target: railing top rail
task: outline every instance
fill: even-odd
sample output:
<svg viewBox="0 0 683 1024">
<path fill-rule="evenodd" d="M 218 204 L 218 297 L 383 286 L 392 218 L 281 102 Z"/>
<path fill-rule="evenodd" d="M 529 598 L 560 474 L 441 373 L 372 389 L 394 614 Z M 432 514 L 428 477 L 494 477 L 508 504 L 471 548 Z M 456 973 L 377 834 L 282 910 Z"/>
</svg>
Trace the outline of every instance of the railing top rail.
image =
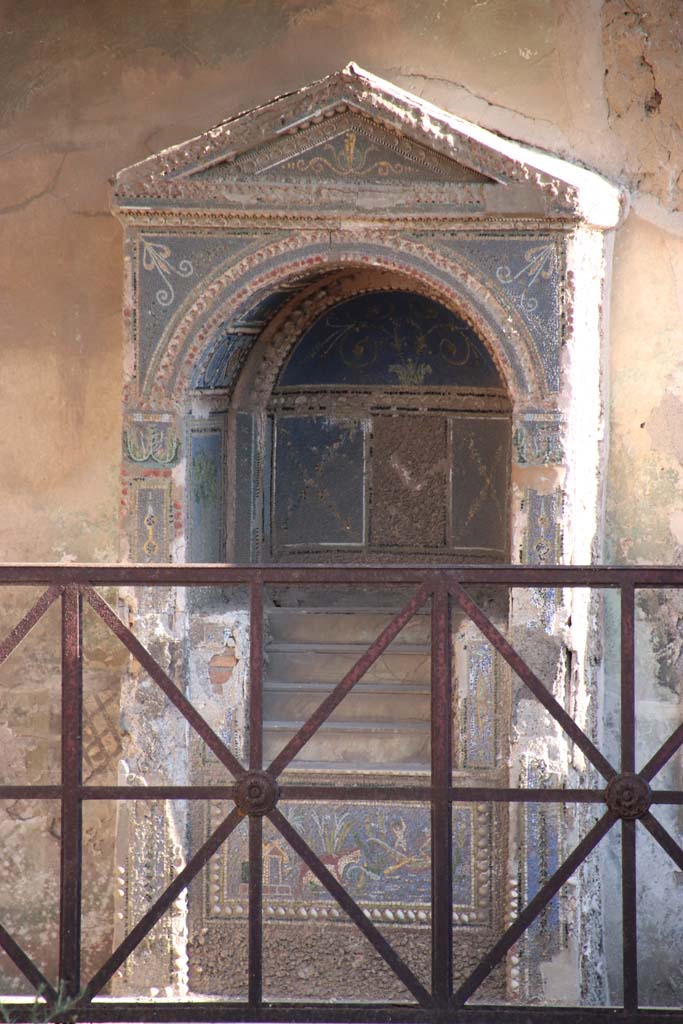
<svg viewBox="0 0 683 1024">
<path fill-rule="evenodd" d="M 0 585 L 16 585 L 51 584 L 176 586 L 223 586 L 260 582 L 272 584 L 334 585 L 374 583 L 397 585 L 423 582 L 426 576 L 446 574 L 453 580 L 464 585 L 491 584 L 510 586 L 533 586 L 617 588 L 628 584 L 640 588 L 683 586 L 683 566 L 561 565 L 480 564 L 364 565 L 342 566 L 286 564 L 269 565 L 205 564 L 61 563 L 0 563 Z"/>
</svg>

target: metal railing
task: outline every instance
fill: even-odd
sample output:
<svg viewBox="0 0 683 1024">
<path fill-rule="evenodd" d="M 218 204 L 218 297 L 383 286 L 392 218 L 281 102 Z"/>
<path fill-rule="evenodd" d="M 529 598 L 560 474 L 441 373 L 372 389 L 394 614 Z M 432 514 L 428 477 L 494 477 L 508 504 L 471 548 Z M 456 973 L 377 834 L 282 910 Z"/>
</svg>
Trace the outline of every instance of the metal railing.
<svg viewBox="0 0 683 1024">
<path fill-rule="evenodd" d="M 0 923 L 0 947 L 51 1008 L 66 995 L 72 1000 L 67 1016 L 72 1020 L 363 1021 L 533 1022 L 644 1022 L 683 1021 L 683 1010 L 639 1008 L 636 889 L 636 829 L 644 828 L 682 871 L 683 849 L 651 811 L 651 805 L 683 805 L 683 791 L 650 788 L 650 784 L 683 744 L 683 722 L 645 764 L 637 767 L 634 668 L 634 596 L 637 588 L 682 588 L 683 570 L 669 568 L 476 566 L 472 567 L 375 567 L 44 565 L 0 565 L 0 585 L 47 586 L 45 592 L 0 645 L 1 665 L 53 604 L 61 601 L 62 673 L 61 781 L 60 785 L 0 785 L 0 799 L 58 799 L 62 805 L 58 980 L 54 985 Z M 592 803 L 603 809 L 599 819 L 517 916 L 484 958 L 457 987 L 453 982 L 453 889 L 452 806 L 454 802 L 529 802 Z M 623 941 L 623 1003 L 622 1007 L 490 1006 L 468 1001 L 582 863 L 617 823 L 621 821 Z M 323 798 L 350 801 L 422 801 L 431 805 L 431 982 L 424 984 L 278 807 L 279 800 L 310 801 Z M 456 607 L 468 617 L 605 781 L 600 788 L 520 788 L 452 785 L 452 613 Z M 206 800 L 211 798 L 235 802 L 232 809 L 92 977 L 81 978 L 82 813 L 85 800 Z M 82 621 L 84 601 L 123 644 L 228 771 L 225 785 L 84 786 L 82 772 L 83 644 Z M 431 614 L 431 781 L 425 786 L 348 784 L 347 775 L 326 786 L 282 781 L 282 773 L 416 613 L 428 606 Z M 412 995 L 413 1004 L 273 1003 L 263 998 L 263 824 L 266 817 Z M 470 595 L 467 588 L 488 584 L 511 588 L 616 588 L 621 600 L 621 701 L 620 764 L 613 764 L 555 698 Z M 123 963 L 243 820 L 248 819 L 248 1000 L 144 1001 L 96 999 Z M 412 588 L 412 596 L 271 762 L 263 764 L 263 713 L 264 587 L 273 586 L 360 586 Z M 249 762 L 243 765 L 95 587 L 108 586 L 165 587 L 229 587 L 246 584 L 250 593 Z M 25 1003 L 8 999 L 3 1006 L 18 1019 L 27 1012 Z"/>
</svg>

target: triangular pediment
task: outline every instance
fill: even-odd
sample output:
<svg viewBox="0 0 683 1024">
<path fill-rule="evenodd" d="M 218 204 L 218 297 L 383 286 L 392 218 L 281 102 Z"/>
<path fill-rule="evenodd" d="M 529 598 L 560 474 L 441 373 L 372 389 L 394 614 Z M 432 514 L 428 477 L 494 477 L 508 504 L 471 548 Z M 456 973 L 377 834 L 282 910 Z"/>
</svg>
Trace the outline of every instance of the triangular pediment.
<svg viewBox="0 0 683 1024">
<path fill-rule="evenodd" d="M 581 218 L 596 224 L 613 225 L 620 215 L 620 195 L 614 187 L 592 172 L 509 140 L 449 113 L 351 64 L 331 76 L 225 121 L 205 133 L 121 171 L 114 181 L 114 207 L 125 216 L 128 210 L 180 210 L 216 206 L 226 211 L 305 209 L 310 203 L 312 182 L 317 185 L 316 198 L 319 210 L 348 209 L 371 202 L 379 187 L 387 199 L 384 210 L 440 208 L 442 216 L 458 215 L 456 210 Z"/>
<path fill-rule="evenodd" d="M 396 183 L 414 181 L 493 183 L 492 179 L 358 113 L 349 111 L 335 114 L 292 135 L 276 138 L 238 155 L 232 160 L 226 160 L 190 174 L 193 180 L 220 182 L 251 177 L 274 181 L 325 180 L 354 183 Z"/>
</svg>

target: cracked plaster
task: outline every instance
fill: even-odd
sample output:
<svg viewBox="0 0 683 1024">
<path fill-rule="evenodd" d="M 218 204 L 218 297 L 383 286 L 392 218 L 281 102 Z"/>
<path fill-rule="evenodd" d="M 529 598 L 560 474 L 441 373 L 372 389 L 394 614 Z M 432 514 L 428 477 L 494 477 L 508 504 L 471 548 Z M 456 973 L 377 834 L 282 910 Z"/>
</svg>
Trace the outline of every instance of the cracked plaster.
<svg viewBox="0 0 683 1024">
<path fill-rule="evenodd" d="M 625 158 L 622 177 L 631 187 L 652 195 L 671 210 L 683 209 L 683 154 L 680 141 L 683 119 L 680 114 L 683 103 L 683 20 L 680 4 L 673 0 L 606 0 L 602 10 L 602 34 L 605 59 L 605 94 L 608 106 L 608 122 L 610 129 L 625 145 Z"/>
</svg>

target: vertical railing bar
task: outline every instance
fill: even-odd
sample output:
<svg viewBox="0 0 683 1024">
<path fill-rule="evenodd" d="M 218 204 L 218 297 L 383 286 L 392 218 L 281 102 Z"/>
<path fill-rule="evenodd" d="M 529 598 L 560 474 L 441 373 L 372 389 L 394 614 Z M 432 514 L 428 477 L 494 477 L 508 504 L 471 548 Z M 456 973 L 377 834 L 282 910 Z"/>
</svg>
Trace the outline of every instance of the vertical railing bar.
<svg viewBox="0 0 683 1024">
<path fill-rule="evenodd" d="M 635 589 L 632 581 L 622 583 L 621 590 L 621 760 L 621 772 L 635 772 L 635 693 L 634 664 L 635 652 L 634 629 L 634 601 Z"/>
<path fill-rule="evenodd" d="M 80 794 L 82 779 L 82 686 L 83 665 L 82 644 L 82 595 L 78 586 L 68 585 L 62 594 L 62 682 L 61 705 L 61 773 L 62 794 L 61 811 L 60 915 L 59 962 L 59 985 L 63 996 L 74 998 L 80 990 L 81 873 L 82 865 L 82 805 Z"/>
<path fill-rule="evenodd" d="M 263 758 L 263 715 L 262 711 L 263 637 L 263 584 L 260 577 L 253 580 L 250 586 L 250 664 L 249 687 L 249 770 L 261 770 Z"/>
<path fill-rule="evenodd" d="M 249 819 L 249 913 L 248 936 L 249 955 L 248 964 L 248 995 L 250 1006 L 256 1008 L 262 1004 L 263 970 L 262 865 L 263 820 L 259 815 L 252 815 Z M 249 767 L 251 771 L 261 771 L 263 766 L 263 580 L 259 576 L 250 583 L 250 648 L 249 723 Z"/>
<path fill-rule="evenodd" d="M 636 823 L 632 820 L 622 819 L 622 956 L 624 1008 L 628 1011 L 635 1011 L 638 1006 L 637 910 L 636 897 Z M 631 773 L 635 772 L 635 641 L 634 634 L 635 612 L 635 590 L 633 580 L 621 583 L 621 773 Z"/>
<path fill-rule="evenodd" d="M 451 751 L 452 713 L 451 678 L 451 600 L 445 578 L 440 577 L 432 594 L 431 623 L 431 752 L 432 786 L 431 824 L 432 832 L 432 994 L 437 1008 L 446 1009 L 452 996 L 452 830 L 451 787 L 452 763 Z"/>
<path fill-rule="evenodd" d="M 637 943 L 636 868 L 636 821 L 622 818 L 622 931 L 623 987 L 624 1009 L 629 1012 L 638 1010 L 638 966 Z"/>
<path fill-rule="evenodd" d="M 248 997 L 250 1006 L 256 1008 L 262 1004 L 263 972 L 262 925 L 262 853 L 263 817 L 253 814 L 249 819 L 249 933 Z"/>
</svg>

